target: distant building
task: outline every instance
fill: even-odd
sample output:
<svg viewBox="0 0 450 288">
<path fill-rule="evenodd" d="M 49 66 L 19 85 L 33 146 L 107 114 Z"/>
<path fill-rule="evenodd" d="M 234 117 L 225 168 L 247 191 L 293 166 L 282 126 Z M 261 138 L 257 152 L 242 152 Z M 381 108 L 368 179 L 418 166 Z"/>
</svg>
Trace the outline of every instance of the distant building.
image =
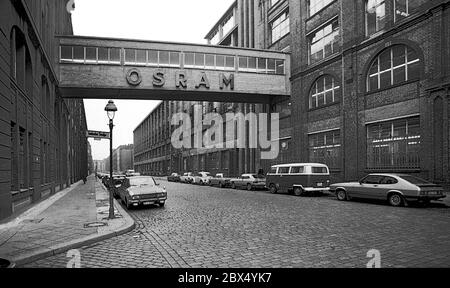
<svg viewBox="0 0 450 288">
<path fill-rule="evenodd" d="M 124 145 L 120 146 L 113 151 L 113 171 L 116 172 L 123 172 L 127 170 L 134 169 L 133 162 L 133 144 L 128 144 L 130 145 Z"/>
</svg>

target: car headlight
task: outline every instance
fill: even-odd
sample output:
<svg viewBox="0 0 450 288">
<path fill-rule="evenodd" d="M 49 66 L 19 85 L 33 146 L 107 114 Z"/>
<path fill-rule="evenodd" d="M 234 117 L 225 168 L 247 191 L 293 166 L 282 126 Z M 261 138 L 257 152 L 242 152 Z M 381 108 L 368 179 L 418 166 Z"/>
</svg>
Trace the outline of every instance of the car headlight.
<svg viewBox="0 0 450 288">
<path fill-rule="evenodd" d="M 139 200 L 139 196 L 132 196 L 132 200 Z"/>
</svg>

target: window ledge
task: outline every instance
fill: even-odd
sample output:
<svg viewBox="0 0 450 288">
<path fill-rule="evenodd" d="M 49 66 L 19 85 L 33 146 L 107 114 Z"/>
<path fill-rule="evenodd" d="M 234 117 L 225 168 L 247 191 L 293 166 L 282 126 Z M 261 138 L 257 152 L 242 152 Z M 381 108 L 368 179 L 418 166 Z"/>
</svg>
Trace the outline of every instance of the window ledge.
<svg viewBox="0 0 450 288">
<path fill-rule="evenodd" d="M 420 80 L 420 78 L 415 78 L 417 79 L 414 79 L 406 81 L 389 86 L 388 87 L 375 90 L 366 92 L 365 91 L 364 95 L 369 95 L 379 93 L 388 90 L 396 88 L 402 86 L 414 83 L 415 82 L 419 82 Z"/>
<path fill-rule="evenodd" d="M 336 101 L 330 104 L 327 104 L 319 107 L 311 108 L 308 109 L 308 112 L 312 112 L 318 110 L 329 107 L 340 104 L 341 101 Z"/>
</svg>

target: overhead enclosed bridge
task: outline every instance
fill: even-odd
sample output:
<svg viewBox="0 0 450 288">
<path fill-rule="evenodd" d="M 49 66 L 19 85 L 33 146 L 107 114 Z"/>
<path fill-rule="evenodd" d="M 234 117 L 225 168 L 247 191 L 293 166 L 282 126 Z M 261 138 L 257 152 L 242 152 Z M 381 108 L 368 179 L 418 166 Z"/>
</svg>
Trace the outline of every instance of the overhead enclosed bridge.
<svg viewBox="0 0 450 288">
<path fill-rule="evenodd" d="M 71 98 L 167 100 L 225 102 L 269 103 L 272 97 L 286 96 L 290 95 L 290 84 L 289 80 L 290 64 L 289 54 L 281 52 L 231 47 L 176 43 L 132 40 L 73 36 L 58 36 L 60 53 L 59 62 L 59 88 L 63 97 Z"/>
</svg>

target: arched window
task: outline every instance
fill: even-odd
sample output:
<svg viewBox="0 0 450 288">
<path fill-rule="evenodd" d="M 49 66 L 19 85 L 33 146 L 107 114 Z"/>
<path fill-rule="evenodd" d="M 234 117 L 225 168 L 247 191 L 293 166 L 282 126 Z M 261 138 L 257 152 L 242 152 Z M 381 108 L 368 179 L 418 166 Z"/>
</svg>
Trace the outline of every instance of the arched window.
<svg viewBox="0 0 450 288">
<path fill-rule="evenodd" d="M 23 33 L 16 27 L 14 27 L 11 32 L 11 74 L 12 78 L 16 81 L 17 85 L 23 89 L 28 93 L 32 93 L 33 74 L 31 57 L 26 43 L 26 39 Z"/>
<path fill-rule="evenodd" d="M 418 79 L 420 75 L 420 60 L 416 52 L 411 48 L 405 45 L 394 45 L 382 51 L 374 60 L 370 67 L 367 78 L 367 91 L 369 92 L 384 88 L 407 81 Z"/>
<path fill-rule="evenodd" d="M 338 82 L 332 76 L 328 75 L 324 75 L 319 78 L 314 84 L 311 89 L 310 96 L 310 109 L 312 109 L 323 106 L 331 104 L 339 101 L 340 93 L 340 86 Z"/>
</svg>

